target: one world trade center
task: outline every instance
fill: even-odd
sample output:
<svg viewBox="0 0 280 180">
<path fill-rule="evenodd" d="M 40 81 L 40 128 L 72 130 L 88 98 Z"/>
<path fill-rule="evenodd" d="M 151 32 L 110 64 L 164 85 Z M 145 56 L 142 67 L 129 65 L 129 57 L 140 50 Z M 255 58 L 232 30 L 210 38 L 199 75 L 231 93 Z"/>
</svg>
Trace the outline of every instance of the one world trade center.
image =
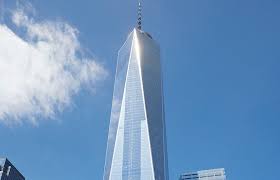
<svg viewBox="0 0 280 180">
<path fill-rule="evenodd" d="M 110 123 L 107 146 L 106 159 L 104 171 L 104 180 L 168 180 L 168 170 L 166 145 L 165 122 L 161 69 L 160 56 L 160 50 L 158 45 L 149 34 L 143 31 L 141 27 L 141 3 L 139 6 L 138 27 L 134 28 L 119 51 L 116 72 L 112 106 Z"/>
</svg>

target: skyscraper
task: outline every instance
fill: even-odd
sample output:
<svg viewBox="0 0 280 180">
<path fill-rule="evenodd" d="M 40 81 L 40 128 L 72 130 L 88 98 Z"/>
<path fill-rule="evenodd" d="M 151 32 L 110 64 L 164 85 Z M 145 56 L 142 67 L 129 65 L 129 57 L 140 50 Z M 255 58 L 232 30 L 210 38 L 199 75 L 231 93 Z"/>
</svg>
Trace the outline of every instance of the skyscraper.
<svg viewBox="0 0 280 180">
<path fill-rule="evenodd" d="M 0 158 L 0 180 L 25 180 L 24 176 L 17 170 L 7 158 Z"/>
<path fill-rule="evenodd" d="M 221 169 L 216 169 L 204 170 L 195 172 L 187 173 L 181 175 L 179 180 L 226 180 L 226 177 L 224 168 L 219 168 Z"/>
<path fill-rule="evenodd" d="M 141 14 L 139 15 L 138 27 L 131 32 L 124 44 L 119 51 L 116 73 L 110 123 L 107 146 L 106 159 L 104 173 L 104 180 L 168 180 L 167 153 L 166 146 L 164 110 L 160 57 L 160 50 L 158 45 L 149 34 L 141 30 Z"/>
</svg>

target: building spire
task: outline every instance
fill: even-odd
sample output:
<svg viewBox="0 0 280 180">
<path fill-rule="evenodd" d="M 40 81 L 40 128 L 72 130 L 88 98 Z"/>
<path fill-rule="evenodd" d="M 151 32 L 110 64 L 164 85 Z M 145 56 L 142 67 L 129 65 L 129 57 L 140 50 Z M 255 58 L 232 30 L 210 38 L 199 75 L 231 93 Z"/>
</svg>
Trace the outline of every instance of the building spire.
<svg viewBox="0 0 280 180">
<path fill-rule="evenodd" d="M 141 0 L 139 0 L 138 3 L 138 19 L 137 21 L 138 27 L 137 27 L 140 31 L 142 27 L 142 7 Z"/>
</svg>

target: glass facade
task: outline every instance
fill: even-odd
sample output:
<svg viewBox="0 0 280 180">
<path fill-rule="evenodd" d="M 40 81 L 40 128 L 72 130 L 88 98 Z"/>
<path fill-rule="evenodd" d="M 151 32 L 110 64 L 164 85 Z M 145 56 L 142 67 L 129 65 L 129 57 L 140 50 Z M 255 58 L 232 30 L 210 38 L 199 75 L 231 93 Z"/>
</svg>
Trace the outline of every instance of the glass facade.
<svg viewBox="0 0 280 180">
<path fill-rule="evenodd" d="M 134 29 L 129 35 L 126 41 L 118 53 L 118 61 L 116 73 L 109 131 L 104 174 L 104 180 L 168 180 L 167 156 L 166 147 L 164 111 L 160 59 L 160 52 L 159 47 L 151 37 L 151 36 L 138 29 Z"/>
<path fill-rule="evenodd" d="M 14 167 L 8 159 L 4 158 L 0 158 L 0 180 L 25 180 L 24 176 Z"/>
<path fill-rule="evenodd" d="M 181 175 L 179 180 L 226 180 L 225 170 L 222 168 L 218 169 L 215 169 L 205 170 L 194 172 L 183 174 Z"/>
</svg>

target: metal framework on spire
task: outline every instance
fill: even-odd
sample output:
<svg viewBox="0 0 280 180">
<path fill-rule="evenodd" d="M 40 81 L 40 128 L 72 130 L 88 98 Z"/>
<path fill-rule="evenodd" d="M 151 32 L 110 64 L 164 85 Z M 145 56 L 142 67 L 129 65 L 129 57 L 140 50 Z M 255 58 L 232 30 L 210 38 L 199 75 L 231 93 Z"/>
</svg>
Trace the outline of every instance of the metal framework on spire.
<svg viewBox="0 0 280 180">
<path fill-rule="evenodd" d="M 138 3 L 138 22 L 137 20 L 138 27 L 137 27 L 140 31 L 142 27 L 142 7 L 141 0 L 139 0 Z"/>
</svg>

